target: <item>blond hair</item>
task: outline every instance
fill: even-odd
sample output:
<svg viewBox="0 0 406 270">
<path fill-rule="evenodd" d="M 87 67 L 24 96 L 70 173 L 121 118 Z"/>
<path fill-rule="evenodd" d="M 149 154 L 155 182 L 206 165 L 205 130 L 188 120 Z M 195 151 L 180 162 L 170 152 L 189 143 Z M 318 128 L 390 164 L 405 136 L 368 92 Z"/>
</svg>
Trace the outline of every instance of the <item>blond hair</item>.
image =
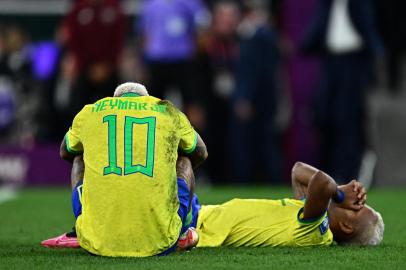
<svg viewBox="0 0 406 270">
<path fill-rule="evenodd" d="M 126 82 L 118 86 L 117 87 L 114 92 L 114 97 L 119 97 L 126 93 L 134 93 L 143 96 L 147 96 L 149 95 L 147 90 L 145 86 L 139 83 L 130 82 Z"/>
<path fill-rule="evenodd" d="M 365 225 L 366 227 L 353 238 L 346 243 L 351 244 L 356 244 L 364 246 L 374 246 L 378 245 L 382 242 L 383 238 L 384 230 L 385 225 L 384 224 L 383 219 L 380 213 L 376 211 L 374 211 L 377 217 L 378 218 L 374 221 L 370 221 Z"/>
</svg>

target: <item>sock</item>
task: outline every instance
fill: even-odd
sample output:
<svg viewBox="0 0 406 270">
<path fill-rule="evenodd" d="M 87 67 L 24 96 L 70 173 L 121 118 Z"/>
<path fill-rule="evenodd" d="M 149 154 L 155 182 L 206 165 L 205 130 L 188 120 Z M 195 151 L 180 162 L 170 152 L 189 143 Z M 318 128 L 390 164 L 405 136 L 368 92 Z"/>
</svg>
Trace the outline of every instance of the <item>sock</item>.
<svg viewBox="0 0 406 270">
<path fill-rule="evenodd" d="M 77 237 L 77 236 L 76 232 L 75 227 L 73 227 L 71 232 L 69 232 L 65 235 L 68 237 Z"/>
</svg>

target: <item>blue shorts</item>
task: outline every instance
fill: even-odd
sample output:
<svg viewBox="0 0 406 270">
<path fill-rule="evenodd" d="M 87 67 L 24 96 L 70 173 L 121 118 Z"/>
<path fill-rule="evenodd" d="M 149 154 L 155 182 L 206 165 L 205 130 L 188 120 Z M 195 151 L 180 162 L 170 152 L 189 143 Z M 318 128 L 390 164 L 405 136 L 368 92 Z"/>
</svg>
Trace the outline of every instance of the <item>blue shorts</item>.
<svg viewBox="0 0 406 270">
<path fill-rule="evenodd" d="M 190 192 L 185 180 L 178 178 L 177 182 L 178 188 L 178 193 L 179 205 L 178 214 L 182 221 L 182 227 L 180 233 L 180 235 L 184 233 L 190 227 L 196 228 L 198 215 L 201 206 L 200 205 L 196 194 L 193 195 L 192 203 L 189 213 L 188 211 Z M 72 207 L 75 218 L 77 218 L 82 212 L 82 208 L 81 201 L 83 181 L 79 181 L 76 186 L 72 193 Z M 159 255 L 166 255 L 176 250 L 176 244 L 170 248 Z"/>
</svg>

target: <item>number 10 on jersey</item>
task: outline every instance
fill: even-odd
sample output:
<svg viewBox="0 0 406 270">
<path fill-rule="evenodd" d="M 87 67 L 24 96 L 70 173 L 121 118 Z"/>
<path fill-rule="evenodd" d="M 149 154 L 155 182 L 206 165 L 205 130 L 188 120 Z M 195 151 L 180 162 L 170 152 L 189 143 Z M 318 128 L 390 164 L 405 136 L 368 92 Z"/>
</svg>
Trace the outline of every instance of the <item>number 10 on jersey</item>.
<svg viewBox="0 0 406 270">
<path fill-rule="evenodd" d="M 140 173 L 150 177 L 153 177 L 154 165 L 155 141 L 156 121 L 155 117 L 136 118 L 136 117 L 125 116 L 124 131 L 124 175 L 127 175 L 136 173 Z M 123 169 L 117 163 L 117 115 L 108 115 L 103 118 L 103 123 L 107 123 L 108 127 L 108 166 L 104 168 L 103 175 L 114 174 L 119 175 L 123 175 Z M 144 125 L 147 124 L 147 129 L 146 162 L 145 166 L 140 164 L 133 165 L 133 129 L 134 125 Z"/>
</svg>

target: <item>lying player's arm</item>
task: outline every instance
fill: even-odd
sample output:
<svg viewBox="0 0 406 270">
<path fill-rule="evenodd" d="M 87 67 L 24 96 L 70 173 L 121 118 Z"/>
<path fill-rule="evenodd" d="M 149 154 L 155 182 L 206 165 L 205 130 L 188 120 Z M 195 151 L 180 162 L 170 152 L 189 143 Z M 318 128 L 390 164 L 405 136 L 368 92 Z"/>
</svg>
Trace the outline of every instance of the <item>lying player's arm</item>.
<svg viewBox="0 0 406 270">
<path fill-rule="evenodd" d="M 73 162 L 73 160 L 76 155 L 71 153 L 67 151 L 66 138 L 67 137 L 64 137 L 60 147 L 60 157 L 65 160 L 71 163 Z"/>
<path fill-rule="evenodd" d="M 322 171 L 319 170 L 311 176 L 308 182 L 306 202 L 305 203 L 303 217 L 305 219 L 312 219 L 317 218 L 323 215 L 327 209 L 331 199 L 341 207 L 354 210 L 360 210 L 365 202 L 363 200 L 365 189 L 361 188 L 362 187 L 357 181 L 353 180 L 349 184 L 338 187 L 334 179 Z M 307 179 L 300 178 L 305 182 Z"/>
<path fill-rule="evenodd" d="M 194 169 L 196 169 L 198 167 L 207 159 L 208 155 L 207 148 L 204 142 L 200 136 L 201 135 L 197 134 L 197 142 L 196 147 L 193 152 L 192 152 L 188 154 L 184 153 L 181 155 L 187 156 L 190 160 Z"/>
<path fill-rule="evenodd" d="M 294 195 L 294 198 L 299 199 L 303 199 L 307 197 L 307 190 L 309 183 L 310 180 L 318 171 L 319 170 L 307 164 L 300 162 L 296 162 L 292 169 L 291 174 L 291 182 Z"/>
</svg>

